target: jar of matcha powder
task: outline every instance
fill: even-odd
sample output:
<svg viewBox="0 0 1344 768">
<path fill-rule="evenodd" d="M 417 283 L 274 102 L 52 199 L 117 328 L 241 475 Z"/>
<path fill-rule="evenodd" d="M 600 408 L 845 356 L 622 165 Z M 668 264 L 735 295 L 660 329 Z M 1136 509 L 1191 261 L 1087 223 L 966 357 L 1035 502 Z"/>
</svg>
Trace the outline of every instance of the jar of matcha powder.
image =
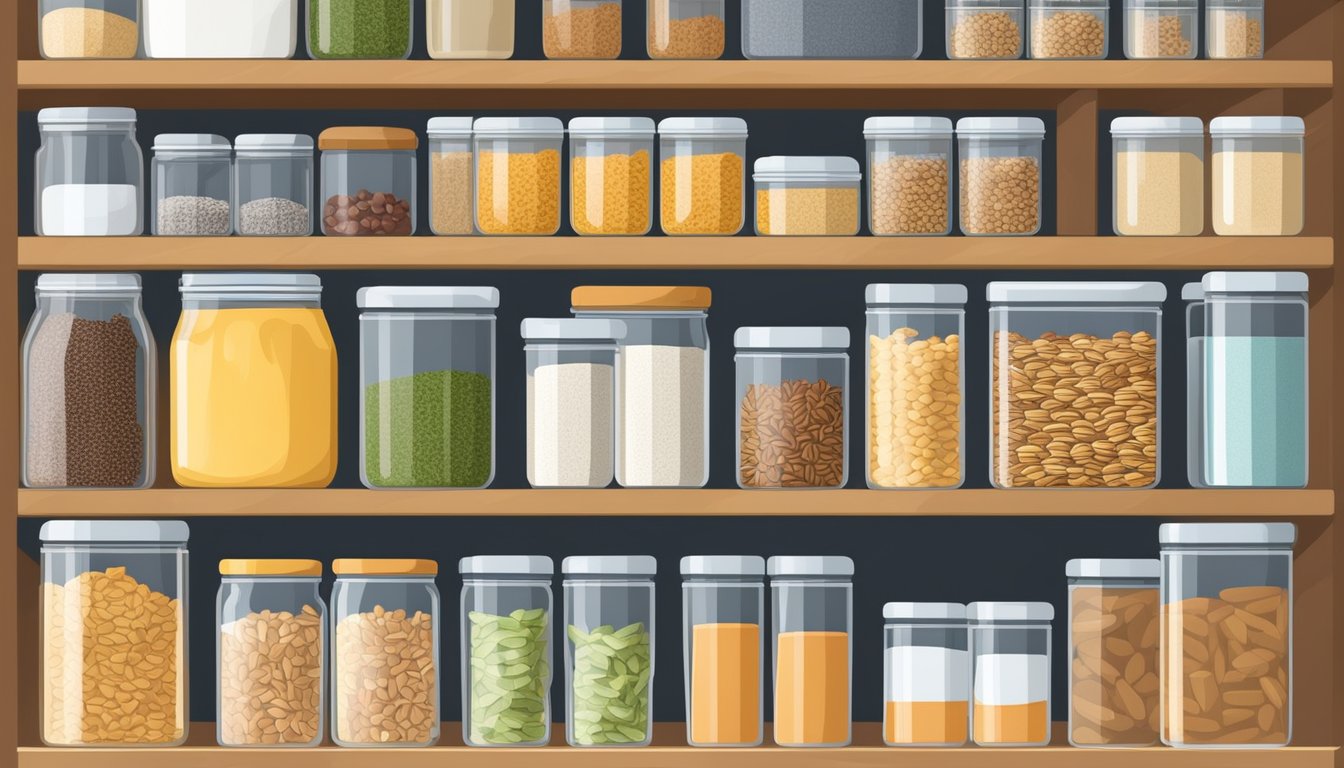
<svg viewBox="0 0 1344 768">
<path fill-rule="evenodd" d="M 413 23 L 412 0 L 307 0 L 307 46 L 310 57 L 316 59 L 405 59 L 410 55 Z"/>
</svg>

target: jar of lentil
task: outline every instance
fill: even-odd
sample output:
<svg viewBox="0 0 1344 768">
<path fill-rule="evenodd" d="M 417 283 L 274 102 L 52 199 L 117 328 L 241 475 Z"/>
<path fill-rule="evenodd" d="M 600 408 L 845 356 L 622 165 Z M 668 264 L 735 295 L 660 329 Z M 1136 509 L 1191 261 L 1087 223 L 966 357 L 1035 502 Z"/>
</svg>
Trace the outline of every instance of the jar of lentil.
<svg viewBox="0 0 1344 768">
<path fill-rule="evenodd" d="M 39 46 L 42 57 L 47 59 L 136 59 L 140 39 L 140 2 L 135 0 L 39 0 Z"/>
<path fill-rule="evenodd" d="M 865 120 L 864 130 L 867 146 L 869 228 L 872 235 L 946 235 L 951 232 L 953 203 L 950 172 L 953 156 L 953 123 L 945 117 L 872 117 Z"/>
<path fill-rule="evenodd" d="M 307 0 L 307 48 L 310 59 L 407 59 L 410 53 L 412 40 L 414 4 L 411 0 Z"/>
<path fill-rule="evenodd" d="M 620 55 L 622 44 L 622 0 L 542 0 L 542 48 L 547 59 L 616 59 Z"/>
<path fill-rule="evenodd" d="M 1150 236 L 1196 236 L 1202 234 L 1204 225 L 1204 124 L 1198 117 L 1124 117 L 1113 120 L 1111 125 L 1113 164 L 1113 229 L 1116 235 Z"/>
<path fill-rule="evenodd" d="M 1124 48 L 1126 59 L 1194 59 L 1197 55 L 1199 17 L 1198 0 L 1125 0 L 1125 35 Z"/>
<path fill-rule="evenodd" d="M 234 220 L 234 232 L 246 236 L 307 236 L 313 233 L 314 207 L 314 142 L 310 136 L 293 134 L 244 134 L 236 137 Z"/>
<path fill-rule="evenodd" d="M 1105 59 L 1109 50 L 1109 0 L 1029 0 L 1030 43 L 1029 57 L 1033 59 Z"/>
<path fill-rule="evenodd" d="M 1204 372 L 1206 349 L 1205 308 L 1203 285 L 1198 282 L 1183 285 L 1181 298 L 1185 303 L 1186 350 L 1187 476 L 1189 484 L 1194 488 L 1206 487 L 1204 476 L 1204 407 Z"/>
<path fill-rule="evenodd" d="M 679 564 L 682 576 L 684 669 L 686 692 L 687 744 L 698 747 L 754 747 L 763 743 L 765 561 L 759 556 L 684 556 Z"/>
<path fill-rule="evenodd" d="M 724 0 L 648 0 L 647 7 L 648 26 L 646 48 L 650 59 L 718 59 L 724 54 L 726 35 Z"/>
<path fill-rule="evenodd" d="M 314 560 L 225 560 L 219 562 L 221 581 L 217 602 L 217 741 L 223 747 L 316 747 L 324 740 L 325 684 L 327 671 L 326 608 L 318 592 L 322 575 L 322 563 Z M 276 718 L 275 709 L 283 710 L 283 717 Z"/>
<path fill-rule="evenodd" d="M 657 125 L 660 138 L 660 184 L 661 228 L 666 235 L 736 235 L 744 224 L 746 176 L 745 167 L 747 124 L 741 118 L 666 118 Z"/>
<path fill-rule="evenodd" d="M 318 144 L 321 151 L 321 180 L 324 203 L 322 231 L 324 235 L 358 236 L 413 235 L 416 223 L 416 153 L 419 138 L 409 129 L 377 127 L 336 127 L 326 129 L 319 135 Z"/>
<path fill-rule="evenodd" d="M 1304 146 L 1305 124 L 1301 117 L 1266 116 L 1262 117 L 1215 117 L 1208 126 L 1212 140 L 1212 200 L 1214 233 L 1227 236 L 1294 236 L 1302 231 L 1304 224 Z"/>
<path fill-rule="evenodd" d="M 973 706 L 972 713 L 972 738 L 979 747 L 1032 747 L 1049 745 L 1051 735 L 1051 675 L 1053 606 L 1048 602 L 977 602 L 967 605 L 971 641 Z"/>
<path fill-rule="evenodd" d="M 474 210 L 477 232 L 488 235 L 554 235 L 560 227 L 561 152 L 564 133 L 562 121 L 551 117 L 497 117 L 477 119 L 474 124 L 475 167 L 475 193 Z"/>
<path fill-rule="evenodd" d="M 515 0 L 426 0 L 427 53 L 431 59 L 509 59 L 514 53 Z"/>
<path fill-rule="evenodd" d="M 1260 59 L 1264 57 L 1265 47 L 1265 0 L 1208 0 L 1206 7 L 1205 30 L 1206 54 L 1209 59 Z"/>
<path fill-rule="evenodd" d="M 772 596 L 774 710 L 773 723 L 775 744 L 785 747 L 842 747 L 850 745 L 852 732 L 853 610 L 853 560 L 842 556 L 776 556 L 766 561 Z"/>
<path fill-rule="evenodd" d="M 429 143 L 431 230 L 435 235 L 470 235 L 475 231 L 472 210 L 474 156 L 472 142 L 473 119 L 469 117 L 434 117 L 427 122 L 427 134 Z"/>
<path fill-rule="evenodd" d="M 232 234 L 232 202 L 234 197 L 232 147 L 229 141 L 221 136 L 209 134 L 161 134 L 155 137 L 151 167 L 151 194 L 155 204 L 152 210 L 152 234 L 179 236 L 220 236 Z"/>
<path fill-rule="evenodd" d="M 136 139 L 136 113 L 134 109 L 111 107 L 64 107 L 41 109 L 37 119 L 42 143 L 35 156 L 35 233 L 40 236 L 139 236 L 143 231 L 144 175 L 141 149 Z"/>
<path fill-rule="evenodd" d="M 960 227 L 964 235 L 1008 235 L 1027 236 L 1036 234 L 1041 229 L 1042 162 L 1042 146 L 1045 130 L 1043 121 L 1036 118 L 990 117 L 986 118 L 962 118 L 956 125 L 959 147 Z"/>
<path fill-rule="evenodd" d="M 960 747 L 967 741 L 970 718 L 970 675 L 969 640 L 965 606 L 958 603 L 893 603 L 884 605 L 884 743 L 888 746 L 915 747 Z"/>
<path fill-rule="evenodd" d="M 859 190 L 861 177 L 858 161 L 848 157 L 771 156 L 758 159 L 754 164 L 755 202 L 756 208 L 755 229 L 756 235 L 857 235 L 860 224 Z"/>
<path fill-rule="evenodd" d="M 949 59 L 974 59 L 1007 60 L 1022 58 L 1025 38 L 1024 27 L 1025 21 L 1024 0 L 946 0 L 946 54 Z"/>
<path fill-rule="evenodd" d="M 651 228 L 651 172 L 655 126 L 652 119 L 640 117 L 578 117 L 569 122 L 571 165 L 570 224 L 578 235 L 645 235 Z"/>
</svg>

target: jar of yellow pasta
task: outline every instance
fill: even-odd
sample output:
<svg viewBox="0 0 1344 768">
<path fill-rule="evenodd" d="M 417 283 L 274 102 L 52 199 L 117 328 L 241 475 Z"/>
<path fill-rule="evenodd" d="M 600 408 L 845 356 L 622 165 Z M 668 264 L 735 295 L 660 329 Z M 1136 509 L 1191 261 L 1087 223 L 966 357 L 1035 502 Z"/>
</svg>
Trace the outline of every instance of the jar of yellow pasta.
<svg viewBox="0 0 1344 768">
<path fill-rule="evenodd" d="M 484 235 L 554 235 L 560 225 L 561 150 L 564 134 L 563 122 L 553 117 L 495 117 L 477 119 L 473 125 L 475 153 L 475 219 L 477 230 Z"/>
<path fill-rule="evenodd" d="M 324 487 L 332 481 L 337 461 L 337 358 L 333 339 L 321 307 L 319 277 L 309 274 L 187 274 L 181 278 L 183 309 L 172 343 L 170 364 L 172 473 L 177 484 L 187 487 Z"/>
</svg>

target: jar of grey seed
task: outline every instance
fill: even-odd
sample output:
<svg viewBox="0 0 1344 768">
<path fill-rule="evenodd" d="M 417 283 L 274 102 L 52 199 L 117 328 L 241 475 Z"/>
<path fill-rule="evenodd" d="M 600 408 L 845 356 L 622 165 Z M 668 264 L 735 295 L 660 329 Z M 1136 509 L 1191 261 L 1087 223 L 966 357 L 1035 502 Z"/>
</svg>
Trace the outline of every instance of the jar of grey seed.
<svg viewBox="0 0 1344 768">
<path fill-rule="evenodd" d="M 296 134 L 244 134 L 236 137 L 234 227 L 237 234 L 247 236 L 307 236 L 313 233 L 314 145 L 311 136 Z"/>
<path fill-rule="evenodd" d="M 152 234 L 175 236 L 222 236 L 231 234 L 233 187 L 232 146 L 226 138 L 211 134 L 160 134 L 155 138 L 151 168 Z"/>
</svg>

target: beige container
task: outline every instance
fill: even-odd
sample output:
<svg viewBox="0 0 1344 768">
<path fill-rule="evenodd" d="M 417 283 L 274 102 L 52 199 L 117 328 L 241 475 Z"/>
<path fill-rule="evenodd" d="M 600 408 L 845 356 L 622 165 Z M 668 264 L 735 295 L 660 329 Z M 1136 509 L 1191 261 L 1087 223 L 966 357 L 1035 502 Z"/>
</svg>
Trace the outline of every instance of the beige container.
<svg viewBox="0 0 1344 768">
<path fill-rule="evenodd" d="M 431 59 L 508 59 L 514 54 L 515 0 L 426 0 L 427 51 Z"/>
<path fill-rule="evenodd" d="M 473 174 L 472 117 L 434 117 L 427 122 L 427 133 L 429 146 L 430 228 L 434 235 L 468 235 L 474 233 L 473 208 Z"/>
<path fill-rule="evenodd" d="M 1198 236 L 1204 231 L 1204 133 L 1202 120 L 1195 117 L 1125 117 L 1114 120 L 1111 125 L 1113 165 L 1113 229 L 1116 235 L 1148 236 Z"/>
<path fill-rule="evenodd" d="M 1304 123 L 1300 117 L 1222 117 L 1211 120 L 1213 229 L 1218 235 L 1245 236 L 1292 236 L 1300 233 L 1304 225 L 1305 202 Z"/>
<path fill-rule="evenodd" d="M 757 235 L 812 235 L 851 236 L 858 234 L 860 216 L 859 191 L 861 176 L 858 161 L 848 157 L 771 156 L 758 159 L 754 167 L 756 218 L 755 230 Z"/>
</svg>

